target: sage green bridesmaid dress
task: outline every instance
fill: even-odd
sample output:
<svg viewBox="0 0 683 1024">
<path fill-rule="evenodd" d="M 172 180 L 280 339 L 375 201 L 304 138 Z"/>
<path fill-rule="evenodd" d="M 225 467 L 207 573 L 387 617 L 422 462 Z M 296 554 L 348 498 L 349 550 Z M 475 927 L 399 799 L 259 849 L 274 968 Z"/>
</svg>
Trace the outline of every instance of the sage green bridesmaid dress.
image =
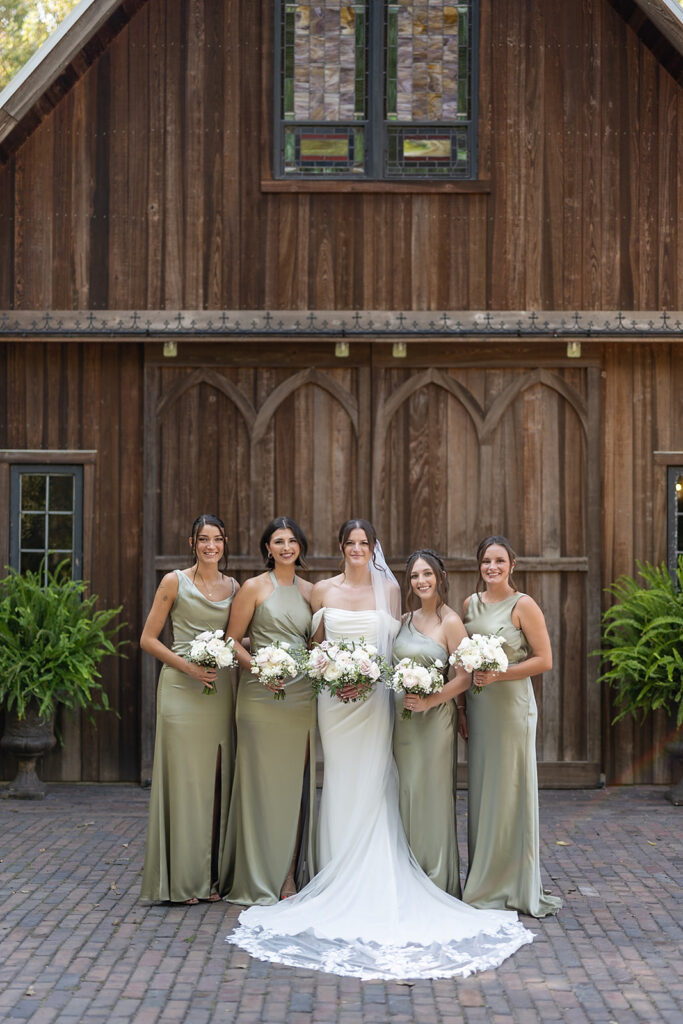
<svg viewBox="0 0 683 1024">
<path fill-rule="evenodd" d="M 146 849 L 140 896 L 145 900 L 183 902 L 192 898 L 206 899 L 219 888 L 218 866 L 223 855 L 234 766 L 233 669 L 218 669 L 214 692 L 207 695 L 201 682 L 168 665 L 163 665 L 158 683 L 156 733 Z M 174 652 L 182 656 L 188 652 L 191 641 L 204 630 L 225 630 L 234 593 L 221 602 L 210 602 L 181 570 L 177 570 L 178 594 L 171 611 Z"/>
<path fill-rule="evenodd" d="M 285 685 L 285 700 L 275 700 L 273 693 L 249 671 L 241 670 L 236 709 L 237 753 L 224 862 L 221 872 L 226 899 L 239 904 L 266 905 L 277 903 L 295 851 L 300 814 L 303 822 L 298 850 L 295 878 L 300 889 L 314 873 L 315 746 L 314 737 L 316 704 L 308 678 L 300 676 Z M 274 590 L 255 610 L 248 632 L 253 653 L 277 640 L 289 643 L 292 650 L 306 648 L 311 630 L 311 609 L 296 585 L 281 587 L 271 572 Z M 306 773 L 308 777 L 307 792 L 303 792 Z"/>
<path fill-rule="evenodd" d="M 531 678 L 503 680 L 486 686 L 481 693 L 467 692 L 468 761 L 469 776 L 468 840 L 469 866 L 462 899 L 477 908 L 513 910 L 539 918 L 556 913 L 562 905 L 561 899 L 544 894 L 541 880 L 539 850 L 539 811 L 535 740 L 538 714 Z M 503 638 L 505 651 L 511 665 L 529 657 L 530 647 L 523 631 L 513 625 L 511 614 L 521 595 L 517 593 L 499 602 L 487 605 L 477 593 L 471 596 L 464 621 L 468 633 L 495 634 Z"/>
<path fill-rule="evenodd" d="M 455 812 L 457 715 L 454 701 L 448 701 L 425 712 L 414 712 L 409 720 L 402 719 L 403 693 L 395 693 L 395 715 L 393 737 L 393 751 L 399 774 L 399 810 L 408 841 L 416 860 L 433 883 L 452 896 L 460 898 L 461 894 Z M 430 665 L 438 658 L 446 667 L 448 656 L 447 649 L 415 628 L 411 621 L 405 621 L 394 642 L 392 657 L 394 665 L 403 658 L 409 658 L 422 665 Z"/>
</svg>

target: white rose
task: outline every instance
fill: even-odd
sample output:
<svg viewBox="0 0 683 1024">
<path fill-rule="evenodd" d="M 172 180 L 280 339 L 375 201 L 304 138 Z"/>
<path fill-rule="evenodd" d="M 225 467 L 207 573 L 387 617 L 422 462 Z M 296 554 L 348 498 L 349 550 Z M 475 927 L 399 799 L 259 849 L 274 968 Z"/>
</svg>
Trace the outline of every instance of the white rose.
<svg viewBox="0 0 683 1024">
<path fill-rule="evenodd" d="M 372 675 L 373 667 L 376 667 L 373 661 L 365 655 L 362 660 L 359 660 L 357 665 L 359 672 L 363 675 L 374 679 L 376 676 Z"/>
<path fill-rule="evenodd" d="M 313 649 L 310 655 L 310 666 L 312 671 L 318 673 L 322 674 L 329 661 L 328 656 L 322 648 L 318 647 Z"/>
<path fill-rule="evenodd" d="M 415 670 L 411 668 L 404 670 L 402 677 L 405 690 L 413 690 L 418 684 L 418 676 Z"/>
<path fill-rule="evenodd" d="M 480 668 L 481 664 L 481 659 L 475 655 L 466 655 L 461 658 L 461 663 L 466 672 L 473 672 Z"/>
<path fill-rule="evenodd" d="M 338 680 L 341 676 L 342 672 L 338 665 L 334 662 L 330 661 L 324 670 L 323 676 L 326 681 L 330 682 Z"/>
<path fill-rule="evenodd" d="M 216 653 L 216 658 L 217 666 L 220 668 L 227 668 L 232 666 L 234 661 L 233 653 L 231 647 L 224 647 Z"/>
</svg>

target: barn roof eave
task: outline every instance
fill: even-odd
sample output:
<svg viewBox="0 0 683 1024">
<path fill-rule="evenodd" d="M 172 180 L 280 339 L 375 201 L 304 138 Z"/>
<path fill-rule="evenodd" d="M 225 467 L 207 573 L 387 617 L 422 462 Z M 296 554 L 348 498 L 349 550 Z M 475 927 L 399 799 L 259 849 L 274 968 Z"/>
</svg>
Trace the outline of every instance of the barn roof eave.
<svg viewBox="0 0 683 1024">
<path fill-rule="evenodd" d="M 112 13 L 120 4 L 122 0 L 81 0 L 47 40 L 34 54 L 0 94 L 0 141 L 7 137 L 63 71 L 103 25 Z"/>
<path fill-rule="evenodd" d="M 683 56 L 683 10 L 676 0 L 634 0 L 637 4 L 676 50 Z"/>
</svg>

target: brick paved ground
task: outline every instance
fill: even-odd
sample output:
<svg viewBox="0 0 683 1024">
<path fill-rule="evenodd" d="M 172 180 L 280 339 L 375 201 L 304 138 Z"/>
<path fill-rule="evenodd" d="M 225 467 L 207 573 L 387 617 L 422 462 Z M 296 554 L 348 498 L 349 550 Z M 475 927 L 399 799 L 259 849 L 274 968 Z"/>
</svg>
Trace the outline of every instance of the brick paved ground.
<svg viewBox="0 0 683 1024">
<path fill-rule="evenodd" d="M 261 1024 L 348 1024 L 386 1022 L 520 1024 L 629 1024 L 633 1022 L 683 1023 L 683 959 L 681 898 L 683 810 L 665 802 L 661 788 L 645 787 L 570 792 L 548 791 L 541 793 L 542 856 L 546 882 L 566 900 L 561 916 L 541 922 L 523 919 L 538 937 L 497 969 L 459 981 L 401 983 L 363 982 L 258 962 L 223 940 L 238 912 L 223 903 L 186 908 L 140 905 L 138 895 L 144 847 L 148 793 L 132 786 L 52 786 L 44 803 L 0 802 L 0 1020 L 40 1024 L 115 1021 Z M 459 798 L 460 840 L 466 836 L 466 795 Z"/>
</svg>

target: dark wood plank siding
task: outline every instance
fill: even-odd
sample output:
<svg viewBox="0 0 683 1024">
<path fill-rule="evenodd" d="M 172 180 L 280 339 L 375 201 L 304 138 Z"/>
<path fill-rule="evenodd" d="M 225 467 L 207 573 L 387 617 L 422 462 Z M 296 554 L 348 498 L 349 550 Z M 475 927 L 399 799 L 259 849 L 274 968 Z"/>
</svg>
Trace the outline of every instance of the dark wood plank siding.
<svg viewBox="0 0 683 1024">
<path fill-rule="evenodd" d="M 3 173 L 0 251 L 10 257 L 0 273 L 1 293 L 18 308 L 391 308 L 636 309 L 677 308 L 683 304 L 676 257 L 682 228 L 681 89 L 608 2 L 573 6 L 557 0 L 525 4 L 512 0 L 481 3 L 480 174 L 491 179 L 490 194 L 419 193 L 283 193 L 262 191 L 261 180 L 270 177 L 271 49 L 270 3 L 148 0 L 16 153 Z"/>
<path fill-rule="evenodd" d="M 602 573 L 605 586 L 623 573 L 634 574 L 637 560 L 661 562 L 666 558 L 665 466 L 655 463 L 654 451 L 683 450 L 683 347 L 679 345 L 606 345 L 603 350 L 604 414 L 602 463 L 603 467 Z M 668 759 L 662 750 L 673 728 L 662 715 L 652 716 L 642 725 L 629 718 L 610 728 L 610 723 L 617 711 L 605 692 L 604 699 L 604 756 L 608 779 L 614 782 L 666 782 L 670 777 Z"/>
<path fill-rule="evenodd" d="M 0 405 L 0 449 L 41 449 L 96 450 L 95 471 L 85 484 L 92 489 L 92 514 L 85 510 L 86 557 L 90 559 L 91 589 L 100 596 L 103 608 L 124 604 L 123 618 L 128 624 L 122 634 L 133 641 L 125 659 L 110 659 L 103 664 L 103 678 L 112 703 L 121 716 L 98 714 L 93 728 L 86 715 L 64 716 L 61 726 L 66 746 L 45 757 L 43 776 L 50 780 L 135 780 L 138 776 L 139 693 L 137 643 L 140 628 L 141 608 L 141 352 L 137 346 L 48 344 L 2 345 L 3 401 Z M 8 777 L 13 760 L 5 755 L 0 761 L 0 777 Z"/>
</svg>

